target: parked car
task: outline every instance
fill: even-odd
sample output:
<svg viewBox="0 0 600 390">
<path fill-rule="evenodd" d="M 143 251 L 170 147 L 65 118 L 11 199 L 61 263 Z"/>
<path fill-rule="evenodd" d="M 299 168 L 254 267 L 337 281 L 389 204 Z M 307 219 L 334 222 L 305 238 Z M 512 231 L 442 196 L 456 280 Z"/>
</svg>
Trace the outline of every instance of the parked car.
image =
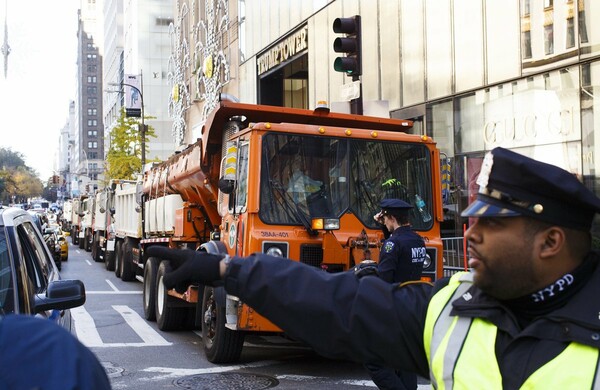
<svg viewBox="0 0 600 390">
<path fill-rule="evenodd" d="M 60 260 L 60 262 L 67 261 L 68 259 L 68 243 L 66 238 L 69 234 L 68 232 L 64 232 L 59 224 L 55 222 L 56 223 L 50 223 L 46 229 L 45 234 L 51 232 L 54 234 L 55 246 L 54 252 Z M 51 249 L 52 253 L 52 248 L 48 247 Z M 57 264 L 58 267 L 58 261 Z"/>
<path fill-rule="evenodd" d="M 27 212 L 18 208 L 0 208 L 0 312 L 6 314 L 10 313 L 34 315 L 48 318 L 57 322 L 67 329 L 71 331 L 71 317 L 68 309 L 84 305 L 86 297 L 84 284 L 79 280 L 62 280 L 51 253 L 45 243 L 40 230 L 36 227 L 33 217 Z"/>
<path fill-rule="evenodd" d="M 50 227 L 46 227 L 43 232 L 43 237 L 45 242 L 53 257 L 55 264 L 59 271 L 63 270 L 62 269 L 62 264 L 61 247 L 59 241 L 59 236 L 54 228 Z"/>
</svg>

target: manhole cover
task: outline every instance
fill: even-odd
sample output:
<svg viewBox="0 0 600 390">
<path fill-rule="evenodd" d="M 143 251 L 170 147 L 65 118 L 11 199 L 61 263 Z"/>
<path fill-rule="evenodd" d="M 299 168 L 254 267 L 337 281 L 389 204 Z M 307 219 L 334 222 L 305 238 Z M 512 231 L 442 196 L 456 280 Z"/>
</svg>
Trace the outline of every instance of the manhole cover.
<svg viewBox="0 0 600 390">
<path fill-rule="evenodd" d="M 276 386 L 280 383 L 276 378 L 264 375 L 248 373 L 216 373 L 214 374 L 206 374 L 189 376 L 178 379 L 173 383 L 177 386 L 185 389 L 196 390 L 232 389 L 239 390 L 258 390 L 271 388 Z"/>
<path fill-rule="evenodd" d="M 106 372 L 108 377 L 111 378 L 122 376 L 124 369 L 121 367 L 116 366 L 114 363 L 110 362 L 101 362 Z"/>
</svg>

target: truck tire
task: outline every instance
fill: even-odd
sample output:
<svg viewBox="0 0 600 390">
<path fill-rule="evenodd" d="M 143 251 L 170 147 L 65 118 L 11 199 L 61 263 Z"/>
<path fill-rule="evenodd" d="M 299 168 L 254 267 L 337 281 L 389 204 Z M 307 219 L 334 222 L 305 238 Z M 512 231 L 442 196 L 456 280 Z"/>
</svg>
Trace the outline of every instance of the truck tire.
<svg viewBox="0 0 600 390">
<path fill-rule="evenodd" d="M 149 321 L 156 321 L 156 281 L 157 273 L 160 262 L 160 258 L 150 257 L 146 262 L 144 266 L 143 291 L 143 306 L 145 319 Z"/>
<path fill-rule="evenodd" d="M 217 303 L 215 295 L 215 289 L 210 286 L 206 286 L 204 291 L 202 303 L 202 314 L 203 318 L 202 329 L 202 336 L 204 344 L 204 349 L 207 360 L 213 363 L 232 363 L 238 361 L 241 354 L 244 341 L 244 333 L 240 331 L 234 331 L 225 327 L 226 322 L 225 313 L 225 307 Z"/>
<path fill-rule="evenodd" d="M 169 296 L 163 282 L 163 276 L 171 271 L 170 261 L 161 261 L 157 271 L 155 289 L 156 293 L 155 302 L 155 312 L 157 325 L 160 330 L 165 331 L 180 329 L 184 326 L 187 312 L 189 304 L 174 297 Z"/>
<path fill-rule="evenodd" d="M 84 236 L 84 249 L 86 252 L 90 252 L 91 250 L 91 245 L 92 239 L 91 230 L 87 229 L 86 230 Z"/>
<path fill-rule="evenodd" d="M 135 271 L 133 261 L 133 252 L 132 254 L 133 246 L 133 240 L 126 236 L 122 249 L 121 262 L 121 280 L 126 281 L 131 281 L 135 279 Z"/>
<path fill-rule="evenodd" d="M 83 238 L 79 238 L 78 236 L 78 243 L 79 249 L 84 249 L 85 241 L 85 235 Z M 79 230 L 78 233 L 79 235 Z"/>
<path fill-rule="evenodd" d="M 100 233 L 95 231 L 92 243 L 91 252 L 92 257 L 96 263 L 102 261 L 102 259 L 100 255 L 100 250 L 99 245 Z"/>
<path fill-rule="evenodd" d="M 115 246 L 115 276 L 119 278 L 121 277 L 121 273 L 122 265 L 121 267 L 122 261 L 122 240 L 117 240 Z"/>
<path fill-rule="evenodd" d="M 115 253 L 117 253 L 113 250 L 114 251 L 105 251 L 104 258 L 105 266 L 106 270 L 110 271 L 114 271 L 115 269 L 115 257 L 116 259 Z"/>
</svg>

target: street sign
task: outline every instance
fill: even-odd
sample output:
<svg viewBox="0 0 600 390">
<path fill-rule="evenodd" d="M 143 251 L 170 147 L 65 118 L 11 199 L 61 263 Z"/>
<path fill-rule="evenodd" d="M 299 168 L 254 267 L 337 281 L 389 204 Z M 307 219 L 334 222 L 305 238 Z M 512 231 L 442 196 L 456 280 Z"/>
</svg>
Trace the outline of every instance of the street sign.
<svg viewBox="0 0 600 390">
<path fill-rule="evenodd" d="M 360 81 L 357 80 L 344 84 L 340 88 L 340 97 L 342 101 L 349 101 L 360 97 Z"/>
</svg>

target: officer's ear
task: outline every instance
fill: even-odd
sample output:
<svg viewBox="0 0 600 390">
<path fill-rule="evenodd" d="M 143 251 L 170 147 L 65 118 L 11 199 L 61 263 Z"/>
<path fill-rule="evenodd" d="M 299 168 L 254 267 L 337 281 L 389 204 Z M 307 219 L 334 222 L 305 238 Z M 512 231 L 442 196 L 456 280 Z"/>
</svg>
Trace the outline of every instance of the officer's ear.
<svg viewBox="0 0 600 390">
<path fill-rule="evenodd" d="M 540 243 L 540 257 L 544 259 L 557 256 L 564 248 L 566 241 L 566 235 L 564 229 L 557 226 L 552 226 L 548 228 L 540 231 L 536 235 L 536 241 Z"/>
</svg>

